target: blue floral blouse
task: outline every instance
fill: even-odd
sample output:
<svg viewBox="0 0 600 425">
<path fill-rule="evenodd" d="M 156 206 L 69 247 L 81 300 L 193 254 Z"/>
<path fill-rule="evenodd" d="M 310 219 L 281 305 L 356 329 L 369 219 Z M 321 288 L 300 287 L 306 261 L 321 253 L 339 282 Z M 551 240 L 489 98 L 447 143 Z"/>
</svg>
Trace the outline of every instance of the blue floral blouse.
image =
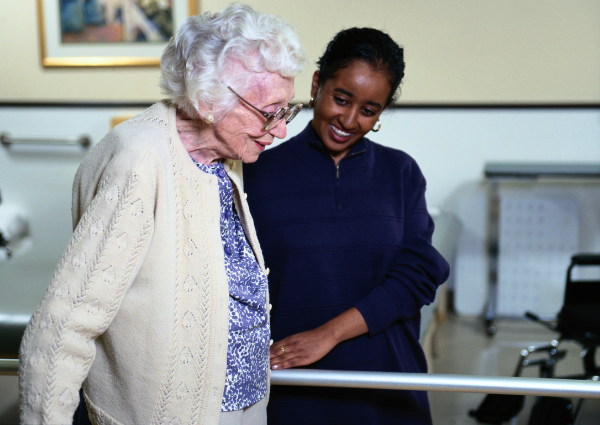
<svg viewBox="0 0 600 425">
<path fill-rule="evenodd" d="M 227 356 L 227 374 L 222 402 L 222 411 L 226 412 L 243 409 L 255 403 L 264 397 L 267 391 L 267 379 L 269 364 L 269 349 L 270 333 L 266 305 L 267 278 L 260 268 L 245 235 L 233 203 L 233 187 L 222 162 L 208 166 L 194 161 L 198 168 L 204 172 L 215 175 L 218 179 L 221 206 L 220 225 L 229 290 L 229 330 Z"/>
</svg>

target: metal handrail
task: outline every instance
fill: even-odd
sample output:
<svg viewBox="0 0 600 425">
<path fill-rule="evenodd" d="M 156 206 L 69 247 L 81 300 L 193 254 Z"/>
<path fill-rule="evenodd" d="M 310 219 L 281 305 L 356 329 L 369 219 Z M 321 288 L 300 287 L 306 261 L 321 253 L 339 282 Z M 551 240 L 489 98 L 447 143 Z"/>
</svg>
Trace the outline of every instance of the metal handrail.
<svg viewBox="0 0 600 425">
<path fill-rule="evenodd" d="M 370 388 L 404 390 L 442 391 L 478 393 L 511 394 L 549 396 L 562 396 L 582 398 L 600 398 L 600 384 L 597 379 L 589 381 L 547 378 L 493 377 L 465 375 L 413 373 L 368 372 L 316 370 L 307 370 L 287 369 L 289 370 L 273 371 L 271 375 L 271 385 L 278 385 L 317 386 L 335 387 Z"/>
<path fill-rule="evenodd" d="M 495 377 L 464 375 L 440 374 L 373 372 L 290 369 L 271 372 L 271 385 L 286 385 L 359 388 L 403 390 L 412 390 L 502 394 L 587 398 L 600 398 L 600 384 L 597 379 L 589 381 L 547 378 Z M 17 373 L 19 360 L 15 359 L 0 359 L 0 372 Z"/>
<path fill-rule="evenodd" d="M 12 137 L 7 132 L 0 134 L 0 143 L 7 148 L 14 144 L 27 145 L 78 145 L 87 148 L 91 145 L 91 141 L 89 137 L 84 135 L 77 137 L 28 137 Z"/>
<path fill-rule="evenodd" d="M 18 359 L 0 359 L 0 375 L 8 374 L 11 375 L 15 374 L 16 375 L 18 373 L 19 361 Z"/>
</svg>

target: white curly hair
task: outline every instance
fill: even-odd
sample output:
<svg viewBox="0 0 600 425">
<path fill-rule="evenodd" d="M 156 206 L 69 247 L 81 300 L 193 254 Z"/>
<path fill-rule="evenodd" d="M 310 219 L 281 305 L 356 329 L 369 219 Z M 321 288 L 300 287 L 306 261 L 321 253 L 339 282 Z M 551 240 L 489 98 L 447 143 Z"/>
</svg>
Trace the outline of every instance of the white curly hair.
<svg viewBox="0 0 600 425">
<path fill-rule="evenodd" d="M 161 70 L 160 89 L 170 100 L 191 117 L 199 117 L 200 113 L 198 107 L 200 103 L 209 108 L 216 121 L 221 120 L 238 102 L 237 97 L 227 89 L 227 85 L 234 86 L 239 93 L 244 93 L 253 73 L 270 72 L 277 73 L 284 77 L 294 77 L 301 73 L 307 62 L 304 50 L 292 25 L 279 17 L 259 12 L 244 4 L 232 3 L 216 15 L 209 12 L 186 18 L 180 25 L 175 36 L 171 38 L 161 57 Z M 239 72 L 241 63 L 247 72 Z"/>
</svg>

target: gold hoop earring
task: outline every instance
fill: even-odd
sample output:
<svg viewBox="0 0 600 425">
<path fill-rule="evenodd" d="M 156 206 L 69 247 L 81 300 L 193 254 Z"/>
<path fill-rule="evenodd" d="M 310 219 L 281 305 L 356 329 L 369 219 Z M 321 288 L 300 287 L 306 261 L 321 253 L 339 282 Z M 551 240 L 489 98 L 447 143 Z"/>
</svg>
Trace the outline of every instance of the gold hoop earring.
<svg viewBox="0 0 600 425">
<path fill-rule="evenodd" d="M 210 124 L 212 124 L 214 121 L 214 117 L 212 113 L 207 113 L 204 117 L 203 119 L 205 123 Z"/>
<path fill-rule="evenodd" d="M 377 126 L 378 127 L 373 127 L 372 131 L 375 132 L 376 132 L 380 131 L 381 127 L 381 123 L 379 119 L 378 118 L 377 124 L 376 122 Z"/>
<path fill-rule="evenodd" d="M 308 107 L 311 108 L 314 106 L 314 97 L 311 96 L 310 100 L 308 104 Z"/>
</svg>

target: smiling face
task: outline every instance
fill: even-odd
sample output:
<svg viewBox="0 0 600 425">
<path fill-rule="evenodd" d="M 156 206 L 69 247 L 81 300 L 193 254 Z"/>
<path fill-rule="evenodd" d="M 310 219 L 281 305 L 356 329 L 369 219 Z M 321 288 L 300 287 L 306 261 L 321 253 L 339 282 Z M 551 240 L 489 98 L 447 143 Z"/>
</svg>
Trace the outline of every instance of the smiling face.
<svg viewBox="0 0 600 425">
<path fill-rule="evenodd" d="M 285 120 L 281 120 L 279 124 L 267 131 L 263 130 L 266 119 L 257 111 L 239 99 L 238 103 L 221 121 L 209 126 L 209 134 L 203 135 L 212 141 L 219 158 L 238 159 L 248 163 L 256 161 L 260 153 L 273 142 L 274 137 L 284 138 L 287 133 Z M 244 88 L 233 87 L 243 98 L 262 111 L 272 113 L 283 107 L 287 106 L 294 96 L 294 79 L 283 77 L 276 73 L 267 72 L 256 74 L 250 81 L 248 87 Z"/>
<path fill-rule="evenodd" d="M 383 72 L 373 69 L 368 63 L 359 60 L 352 62 L 348 67 L 338 69 L 332 77 L 319 86 L 318 77 L 318 71 L 314 73 L 311 94 L 314 99 L 314 116 L 311 124 L 322 142 L 333 158 L 336 164 L 351 150 L 352 146 L 374 127 L 381 113 L 385 108 L 391 89 L 388 78 Z"/>
</svg>

